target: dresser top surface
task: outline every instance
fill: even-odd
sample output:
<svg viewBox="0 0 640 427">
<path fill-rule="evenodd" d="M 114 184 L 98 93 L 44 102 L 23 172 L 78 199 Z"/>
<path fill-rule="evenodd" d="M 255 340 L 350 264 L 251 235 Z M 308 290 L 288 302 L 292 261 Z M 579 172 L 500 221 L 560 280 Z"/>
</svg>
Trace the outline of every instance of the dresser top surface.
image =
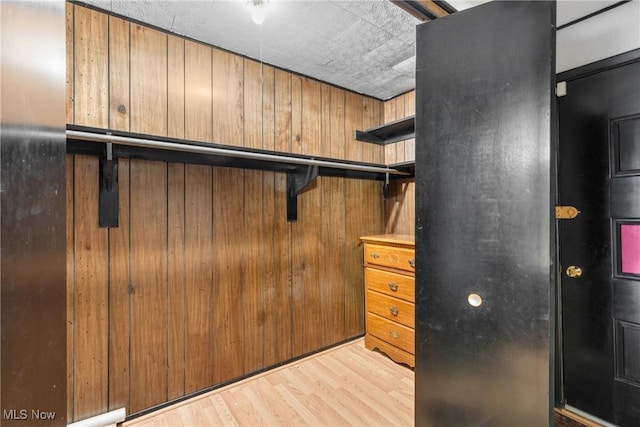
<svg viewBox="0 0 640 427">
<path fill-rule="evenodd" d="M 379 235 L 365 236 L 360 237 L 360 240 L 367 243 L 372 243 L 387 244 L 413 246 L 415 245 L 415 236 L 411 235 L 399 234 L 383 234 Z"/>
</svg>

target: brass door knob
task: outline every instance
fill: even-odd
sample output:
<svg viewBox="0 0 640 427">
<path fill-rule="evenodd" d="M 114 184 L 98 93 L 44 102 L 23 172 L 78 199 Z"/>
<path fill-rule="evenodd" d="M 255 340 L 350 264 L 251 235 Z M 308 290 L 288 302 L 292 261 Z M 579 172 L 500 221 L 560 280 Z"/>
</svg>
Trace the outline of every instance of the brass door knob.
<svg viewBox="0 0 640 427">
<path fill-rule="evenodd" d="M 582 276 L 582 270 L 580 267 L 574 266 L 569 266 L 566 270 L 566 275 L 571 278 L 578 278 Z"/>
</svg>

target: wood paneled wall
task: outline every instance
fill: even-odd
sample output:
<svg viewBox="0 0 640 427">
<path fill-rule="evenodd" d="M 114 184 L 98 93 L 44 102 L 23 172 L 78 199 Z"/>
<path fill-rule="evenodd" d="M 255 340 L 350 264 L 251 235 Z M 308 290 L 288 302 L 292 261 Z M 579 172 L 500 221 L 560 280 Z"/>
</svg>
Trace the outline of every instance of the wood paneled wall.
<svg viewBox="0 0 640 427">
<path fill-rule="evenodd" d="M 69 419 L 75 421 L 124 406 L 128 415 L 242 376 L 364 333 L 361 235 L 381 233 L 385 225 L 381 182 L 322 177 L 299 197 L 298 222 L 286 223 L 286 175 L 278 173 L 129 159 L 119 159 L 120 219 L 119 228 L 98 228 L 98 158 L 81 155 L 68 155 L 68 337 Z M 385 152 L 378 146 L 354 141 L 353 131 L 381 124 L 385 112 L 381 102 L 207 46 L 77 5 L 67 4 L 67 113 L 68 123 L 219 143 L 382 163 Z"/>
<path fill-rule="evenodd" d="M 415 235 L 415 179 L 404 179 L 391 181 L 385 202 L 385 232 Z M 391 122 L 415 114 L 415 90 L 391 99 L 384 103 L 384 123 Z M 415 161 L 415 140 L 411 139 L 385 146 L 385 160 L 387 164 Z"/>
</svg>

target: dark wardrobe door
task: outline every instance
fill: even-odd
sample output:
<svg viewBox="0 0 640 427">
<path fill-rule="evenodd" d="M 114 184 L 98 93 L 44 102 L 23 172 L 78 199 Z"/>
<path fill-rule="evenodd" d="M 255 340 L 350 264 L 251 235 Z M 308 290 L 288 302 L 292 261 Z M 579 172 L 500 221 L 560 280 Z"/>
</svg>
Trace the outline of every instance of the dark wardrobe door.
<svg viewBox="0 0 640 427">
<path fill-rule="evenodd" d="M 416 155 L 416 425 L 440 427 L 487 426 L 549 426 L 553 399 L 553 325 L 555 297 L 555 254 L 553 209 L 555 174 L 555 2 L 507 2 L 492 2 L 418 26 L 417 32 Z"/>
<path fill-rule="evenodd" d="M 622 427 L 640 426 L 640 61 L 586 76 L 567 82 L 567 95 L 559 98 L 559 147 L 558 172 L 559 200 L 561 204 L 574 206 L 582 212 L 575 219 L 559 222 L 559 232 L 563 318 L 564 394 L 567 404 Z"/>
</svg>

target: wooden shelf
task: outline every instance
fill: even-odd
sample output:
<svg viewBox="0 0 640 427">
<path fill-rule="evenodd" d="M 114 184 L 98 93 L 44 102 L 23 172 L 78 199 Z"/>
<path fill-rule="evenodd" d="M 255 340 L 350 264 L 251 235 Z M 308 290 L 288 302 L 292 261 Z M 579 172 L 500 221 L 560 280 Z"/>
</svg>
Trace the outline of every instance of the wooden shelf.
<svg viewBox="0 0 640 427">
<path fill-rule="evenodd" d="M 387 187 L 386 183 L 391 179 L 412 177 L 414 173 L 412 166 L 400 164 L 396 167 L 385 165 L 286 153 L 171 138 L 102 129 L 67 125 L 67 153 L 97 155 L 100 159 L 99 194 L 99 223 L 101 227 L 117 227 L 119 218 L 117 158 L 128 158 L 240 168 L 282 172 L 287 173 L 287 220 L 292 221 L 297 220 L 297 195 L 310 185 L 318 176 L 330 176 L 347 178 L 385 181 L 384 192 Z"/>
<path fill-rule="evenodd" d="M 401 177 L 412 176 L 412 171 L 409 165 L 398 164 L 398 168 L 387 165 L 288 153 L 208 143 L 105 129 L 67 125 L 67 151 L 71 153 L 106 156 L 106 142 L 113 142 L 113 156 L 120 158 L 133 158 L 162 161 L 210 165 L 222 167 L 229 167 L 264 170 L 288 173 L 306 171 L 309 166 L 318 166 L 318 176 L 332 176 L 359 179 L 385 180 L 387 175 Z"/>
<path fill-rule="evenodd" d="M 360 141 L 384 145 L 408 139 L 415 137 L 415 115 L 411 116 L 363 131 L 355 130 L 355 139 Z"/>
</svg>

